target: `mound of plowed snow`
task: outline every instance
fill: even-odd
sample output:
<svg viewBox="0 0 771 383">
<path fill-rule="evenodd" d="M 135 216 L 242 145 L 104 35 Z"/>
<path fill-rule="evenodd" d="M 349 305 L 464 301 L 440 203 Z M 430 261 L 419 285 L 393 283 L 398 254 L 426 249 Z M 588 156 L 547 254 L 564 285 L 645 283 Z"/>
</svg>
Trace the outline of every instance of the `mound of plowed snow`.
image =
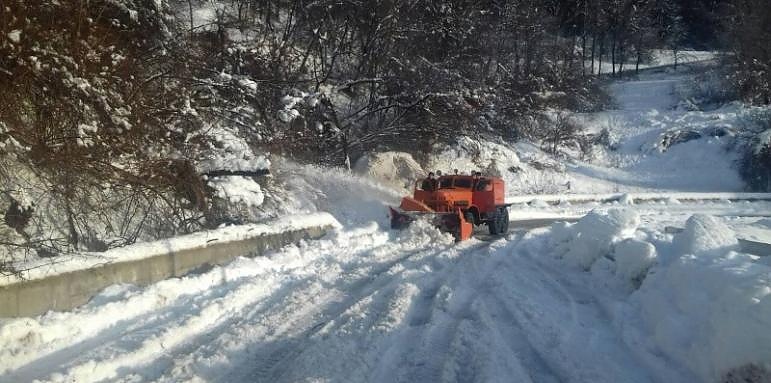
<svg viewBox="0 0 771 383">
<path fill-rule="evenodd" d="M 353 167 L 353 171 L 360 175 L 365 175 L 393 187 L 412 190 L 412 186 L 415 180 L 426 176 L 426 173 L 410 154 L 401 152 L 382 152 L 380 153 L 373 153 L 359 159 Z"/>
<path fill-rule="evenodd" d="M 637 231 L 638 220 L 635 214 L 619 210 L 592 212 L 575 224 L 557 224 L 551 228 L 553 252 L 568 263 L 591 271 L 597 279 L 608 278 L 607 270 L 615 271 L 615 276 L 600 285 L 613 287 L 621 281 L 630 282 L 634 291 L 620 302 L 610 305 L 617 308 L 613 318 L 628 344 L 650 355 L 663 355 L 683 366 L 701 381 L 708 382 L 726 381 L 729 372 L 733 377 L 753 375 L 763 382 L 771 378 L 771 297 L 771 266 L 758 261 L 758 257 L 739 252 L 736 235 L 720 218 L 697 214 L 687 220 L 684 230 L 669 241 L 659 234 Z M 648 357 L 653 366 L 662 362 L 658 357 Z"/>
<path fill-rule="evenodd" d="M 634 234 L 639 224 L 638 214 L 630 210 L 612 209 L 606 212 L 591 212 L 574 225 L 564 224 L 554 226 L 554 240 L 557 245 L 556 253 L 570 263 L 587 270 L 601 257 L 612 254 L 615 243 Z"/>
</svg>

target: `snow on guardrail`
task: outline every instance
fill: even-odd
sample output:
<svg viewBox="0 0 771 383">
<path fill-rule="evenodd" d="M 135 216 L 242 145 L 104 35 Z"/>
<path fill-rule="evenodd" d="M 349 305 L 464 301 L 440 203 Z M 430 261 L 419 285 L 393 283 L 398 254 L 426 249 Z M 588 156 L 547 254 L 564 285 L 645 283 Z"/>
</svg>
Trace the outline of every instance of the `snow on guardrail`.
<svg viewBox="0 0 771 383">
<path fill-rule="evenodd" d="M 771 201 L 771 193 L 714 193 L 692 192 L 658 193 L 652 192 L 650 193 L 618 193 L 596 194 L 554 194 L 510 196 L 506 197 L 506 203 L 513 204 L 520 204 L 538 201 L 544 202 L 550 204 L 557 204 L 561 202 L 579 203 L 584 202 L 607 202 L 620 201 L 623 199 L 638 201 L 664 201 L 668 200 L 689 201 L 718 201 L 722 200 L 731 201 L 747 200 L 748 201 Z"/>
<path fill-rule="evenodd" d="M 135 261 L 164 254 L 212 246 L 214 244 L 239 241 L 261 236 L 305 229 L 313 227 L 341 227 L 340 223 L 329 213 L 313 213 L 311 214 L 282 217 L 266 223 L 231 226 L 184 235 L 167 239 L 140 243 L 113 249 L 99 253 L 84 253 L 65 255 L 60 256 L 54 259 L 39 259 L 15 265 L 19 269 L 24 271 L 21 279 L 17 276 L 0 276 L 0 287 L 20 282 L 40 279 L 64 273 L 87 269 L 113 263 Z"/>
</svg>

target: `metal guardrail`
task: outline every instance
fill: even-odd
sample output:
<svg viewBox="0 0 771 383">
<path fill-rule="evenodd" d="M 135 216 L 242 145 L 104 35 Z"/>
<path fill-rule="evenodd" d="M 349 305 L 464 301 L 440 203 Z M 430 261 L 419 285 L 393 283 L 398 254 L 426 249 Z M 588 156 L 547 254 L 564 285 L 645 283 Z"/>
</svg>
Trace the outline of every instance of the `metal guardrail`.
<svg viewBox="0 0 771 383">
<path fill-rule="evenodd" d="M 771 201 L 771 193 L 707 193 L 687 192 L 685 193 L 616 193 L 594 194 L 563 194 L 541 195 L 528 195 L 512 196 L 506 197 L 506 203 L 518 204 L 529 203 L 535 201 L 542 201 L 554 205 L 564 201 L 572 203 L 597 202 L 605 203 L 619 201 L 625 197 L 638 202 L 651 201 L 666 201 L 671 199 L 675 199 L 681 201 Z"/>
</svg>

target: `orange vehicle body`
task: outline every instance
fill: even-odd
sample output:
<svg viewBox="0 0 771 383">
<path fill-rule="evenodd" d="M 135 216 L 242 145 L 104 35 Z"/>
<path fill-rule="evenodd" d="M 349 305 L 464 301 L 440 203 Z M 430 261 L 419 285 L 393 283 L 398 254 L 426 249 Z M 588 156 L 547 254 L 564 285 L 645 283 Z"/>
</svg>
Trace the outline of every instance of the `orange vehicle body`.
<svg viewBox="0 0 771 383">
<path fill-rule="evenodd" d="M 391 226 L 395 229 L 403 228 L 418 216 L 425 215 L 434 215 L 434 223 L 443 230 L 451 232 L 459 240 L 464 240 L 471 237 L 474 225 L 487 224 L 492 235 L 504 234 L 508 229 L 508 206 L 505 202 L 505 192 L 503 180 L 497 177 L 482 177 L 453 175 L 439 177 L 431 187 L 423 188 L 424 180 L 416 182 L 413 195 L 403 198 L 398 210 L 391 207 Z"/>
</svg>

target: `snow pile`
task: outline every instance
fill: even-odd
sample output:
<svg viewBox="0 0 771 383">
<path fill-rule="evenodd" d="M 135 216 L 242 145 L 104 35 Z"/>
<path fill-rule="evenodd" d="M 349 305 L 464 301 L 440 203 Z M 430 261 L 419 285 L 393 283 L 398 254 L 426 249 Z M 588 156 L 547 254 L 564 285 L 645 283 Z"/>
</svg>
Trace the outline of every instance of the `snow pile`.
<svg viewBox="0 0 771 383">
<path fill-rule="evenodd" d="M 532 143 L 522 142 L 510 145 L 500 142 L 495 142 L 483 139 L 473 139 L 465 136 L 459 138 L 455 144 L 435 148 L 435 154 L 429 160 L 428 170 L 440 170 L 445 173 L 452 174 L 456 168 L 460 174 L 468 174 L 472 171 L 479 171 L 486 175 L 502 177 L 506 184 L 506 195 L 525 194 L 563 193 L 570 191 L 571 185 L 581 184 L 572 174 L 566 173 L 566 167 Z"/>
<path fill-rule="evenodd" d="M 673 239 L 673 244 L 677 250 L 675 255 L 686 254 L 694 254 L 702 257 L 711 256 L 721 256 L 725 253 L 732 250 L 738 250 L 738 243 L 734 232 L 721 221 L 714 217 L 699 214 L 693 216 L 686 221 L 685 229 Z"/>
<path fill-rule="evenodd" d="M 361 175 L 366 175 L 383 183 L 399 188 L 403 188 L 408 190 L 412 190 L 413 182 L 426 176 L 427 172 L 418 164 L 410 154 L 401 152 L 383 152 L 381 153 L 374 153 L 363 157 L 358 160 L 353 168 L 354 172 Z"/>
<path fill-rule="evenodd" d="M 432 244 L 432 246 L 443 245 L 452 245 L 455 241 L 451 233 L 441 231 L 433 224 L 427 220 L 419 219 L 410 224 L 406 229 L 398 232 L 398 238 L 397 240 L 407 247 L 418 246 L 422 246 L 426 244 Z"/>
<path fill-rule="evenodd" d="M 632 284 L 632 293 L 615 294 L 617 301 L 605 304 L 618 308 L 612 318 L 628 345 L 650 355 L 662 355 L 683 366 L 700 381 L 709 382 L 725 381 L 729 373 L 734 377 L 752 373 L 764 382 L 771 378 L 771 287 L 771 267 L 752 255 L 740 253 L 735 232 L 720 219 L 705 215 L 693 215 L 687 221 L 683 231 L 675 235 L 671 243 L 659 237 L 652 243 L 646 240 L 653 234 L 637 230 L 639 222 L 637 214 L 628 210 L 612 209 L 604 213 L 593 211 L 575 224 L 559 223 L 551 228 L 551 244 L 556 255 L 569 263 L 591 271 L 593 277 L 601 280 L 609 269 L 616 280 L 605 280 L 601 286 L 615 286 L 619 280 Z M 661 363 L 659 358 L 649 358 L 651 364 Z"/>
<path fill-rule="evenodd" d="M 632 282 L 635 287 L 639 287 L 647 274 L 648 271 L 655 261 L 657 256 L 655 246 L 648 242 L 632 238 L 628 238 L 616 244 L 614 250 L 613 257 L 616 267 L 616 275 L 627 281 Z"/>
<path fill-rule="evenodd" d="M 252 179 L 247 177 L 237 176 L 231 176 L 227 177 L 217 177 L 208 181 L 209 186 L 215 190 L 216 196 L 233 204 L 243 204 L 249 207 L 259 206 L 263 203 L 265 196 L 259 184 Z"/>
<path fill-rule="evenodd" d="M 611 209 L 605 213 L 593 211 L 588 214 L 578 222 L 574 224 L 561 223 L 552 227 L 553 240 L 556 245 L 556 252 L 557 256 L 576 266 L 589 270 L 596 260 L 604 256 L 608 256 L 613 253 L 613 247 L 616 242 L 632 236 L 639 225 L 639 217 L 633 210 Z"/>
<path fill-rule="evenodd" d="M 638 291 L 633 294 L 631 303 L 636 306 L 642 321 L 644 332 L 632 340 L 656 349 L 690 369 L 704 381 L 721 381 L 729 371 L 751 365 L 768 369 L 771 358 L 771 288 L 771 267 L 755 262 L 754 257 L 736 252 L 736 240 L 732 230 L 715 218 L 706 216 L 694 216 L 688 220 L 685 230 L 675 237 L 672 256 L 669 262 L 655 267 Z M 770 379 L 771 375 L 767 374 L 764 379 Z"/>
</svg>

